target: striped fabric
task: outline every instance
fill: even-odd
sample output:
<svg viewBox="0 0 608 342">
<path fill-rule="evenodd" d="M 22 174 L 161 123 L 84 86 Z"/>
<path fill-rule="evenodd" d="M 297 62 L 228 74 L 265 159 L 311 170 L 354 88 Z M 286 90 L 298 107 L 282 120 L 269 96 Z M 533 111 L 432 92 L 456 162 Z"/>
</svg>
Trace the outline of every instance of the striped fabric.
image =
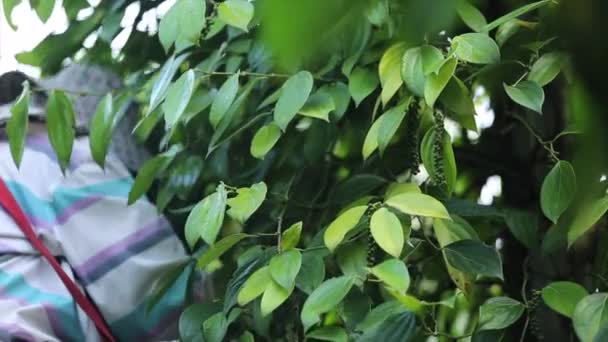
<svg viewBox="0 0 608 342">
<path fill-rule="evenodd" d="M 182 245 L 165 219 L 157 214 L 153 205 L 143 199 L 128 208 L 126 204 L 128 193 L 133 181 L 125 167 L 115 158 L 109 157 L 104 171 L 91 160 L 87 138 L 80 138 L 75 141 L 72 159 L 65 176 L 61 172 L 46 136 L 40 135 L 28 137 L 20 171 L 13 165 L 7 141 L 0 141 L 0 175 L 31 221 L 39 236 L 52 253 L 60 260 L 65 271 L 81 285 L 100 309 L 115 336 L 122 341 L 150 341 L 175 338 L 175 325 L 186 295 L 189 270 L 185 271 L 152 311 L 146 311 L 146 299 L 150 295 L 151 285 L 162 273 L 188 258 Z M 10 217 L 0 208 L 0 341 L 9 341 L 17 337 L 29 341 L 98 341 L 99 337 L 93 324 L 79 308 L 52 269 L 30 244 Z"/>
</svg>

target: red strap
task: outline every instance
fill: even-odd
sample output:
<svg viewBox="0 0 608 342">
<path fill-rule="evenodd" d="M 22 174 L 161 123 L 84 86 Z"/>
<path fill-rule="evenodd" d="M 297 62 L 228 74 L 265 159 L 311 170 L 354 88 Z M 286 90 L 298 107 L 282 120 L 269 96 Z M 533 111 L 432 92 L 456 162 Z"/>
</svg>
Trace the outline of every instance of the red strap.
<svg viewBox="0 0 608 342">
<path fill-rule="evenodd" d="M 24 213 L 12 194 L 7 187 L 4 181 L 0 177 L 0 204 L 14 220 L 31 243 L 51 265 L 61 280 L 80 307 L 94 323 L 100 335 L 108 342 L 114 342 L 116 341 L 112 335 L 105 321 L 97 309 L 85 295 L 81 291 L 71 278 L 65 272 L 55 258 L 46 247 L 39 239 L 35 233 L 27 217 Z"/>
</svg>

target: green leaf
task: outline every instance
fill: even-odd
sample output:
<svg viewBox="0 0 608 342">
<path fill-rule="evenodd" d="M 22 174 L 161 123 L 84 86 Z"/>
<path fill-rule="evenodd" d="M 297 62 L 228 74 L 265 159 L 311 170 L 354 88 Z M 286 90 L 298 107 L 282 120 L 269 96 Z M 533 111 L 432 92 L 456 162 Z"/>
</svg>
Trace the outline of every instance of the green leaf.
<svg viewBox="0 0 608 342">
<path fill-rule="evenodd" d="M 131 190 L 128 197 L 128 204 L 130 205 L 146 193 L 152 184 L 157 175 L 165 169 L 179 151 L 181 151 L 181 147 L 174 145 L 171 149 L 146 161 L 142 166 L 138 172 Z"/>
<path fill-rule="evenodd" d="M 125 98 L 119 98 L 115 101 L 109 92 L 99 103 L 91 123 L 89 138 L 89 142 L 92 156 L 96 163 L 103 168 L 111 139 L 114 129 L 127 111 L 129 103 Z"/>
<path fill-rule="evenodd" d="M 458 123 L 466 129 L 474 131 L 477 131 L 477 128 L 474 116 L 475 112 L 473 100 L 468 88 L 466 86 L 461 80 L 454 76 L 453 76 L 448 83 L 440 95 L 439 100 L 445 107 L 455 114 L 455 118 Z"/>
<path fill-rule="evenodd" d="M 542 55 L 532 66 L 530 72 L 527 77 L 527 79 L 536 83 L 542 87 L 549 83 L 560 73 L 563 62 L 565 58 L 563 54 L 558 52 L 552 52 Z"/>
<path fill-rule="evenodd" d="M 415 340 L 416 332 L 416 318 L 413 312 L 403 312 L 389 317 L 372 329 L 366 330 L 362 336 L 357 339 L 357 342 L 375 342 L 379 341 L 388 342 L 392 342 L 411 341 Z"/>
<path fill-rule="evenodd" d="M 282 233 L 281 240 L 281 248 L 284 252 L 292 249 L 296 247 L 299 242 L 303 225 L 302 221 L 295 223 Z"/>
<path fill-rule="evenodd" d="M 291 294 L 294 288 L 286 289 L 284 288 L 277 283 L 275 281 L 271 280 L 269 285 L 266 289 L 262 297 L 261 304 L 261 312 L 264 317 L 271 313 L 284 302 Z"/>
<path fill-rule="evenodd" d="M 191 260 L 187 259 L 185 261 L 173 266 L 169 269 L 161 274 L 153 283 L 150 291 L 151 295 L 146 300 L 146 312 L 150 312 L 167 293 L 176 282 L 184 273 L 188 267 L 187 273 L 191 274 L 193 270 Z"/>
<path fill-rule="evenodd" d="M 405 111 L 411 99 L 411 98 L 384 113 L 381 117 L 381 121 L 378 128 L 377 137 L 377 142 L 380 153 L 383 154 L 386 149 L 396 133 L 404 118 L 406 114 Z"/>
<path fill-rule="evenodd" d="M 69 164 L 72 151 L 75 134 L 74 126 L 75 124 L 75 114 L 70 99 L 65 95 L 63 91 L 57 90 L 53 90 L 51 93 L 47 103 L 47 126 L 49 139 L 53 148 L 57 154 L 58 161 L 63 172 Z"/>
<path fill-rule="evenodd" d="M 555 311 L 570 318 L 573 316 L 576 306 L 579 302 L 581 300 L 589 294 L 586 289 L 577 283 L 566 281 L 560 281 L 558 282 L 554 282 L 544 287 L 541 292 L 542 298 L 545 304 Z"/>
<path fill-rule="evenodd" d="M 604 197 L 591 199 L 582 207 L 577 207 L 577 211 L 567 220 L 564 223 L 568 230 L 567 238 L 568 242 L 568 246 L 571 246 L 575 241 L 595 224 L 608 210 L 608 197 Z M 559 220 L 558 225 L 562 225 L 561 220 Z"/>
<path fill-rule="evenodd" d="M 227 112 L 234 101 L 236 97 L 237 93 L 239 89 L 239 72 L 231 76 L 223 83 L 215 97 L 211 106 L 209 117 L 210 122 L 214 129 L 216 129 L 219 123 Z"/>
<path fill-rule="evenodd" d="M 192 0 L 178 0 L 161 19 L 159 26 L 158 36 L 163 47 L 167 52 L 174 43 L 177 51 L 180 51 L 188 47 L 196 44 L 205 25 L 205 15 L 206 9 L 204 1 Z"/>
<path fill-rule="evenodd" d="M 373 237 L 377 244 L 386 252 L 396 258 L 400 256 L 405 240 L 402 226 L 397 216 L 385 208 L 379 208 L 372 216 L 370 222 L 370 230 Z"/>
<path fill-rule="evenodd" d="M 251 143 L 250 152 L 253 157 L 260 159 L 264 159 L 265 155 L 272 149 L 281 136 L 282 132 L 279 126 L 273 123 L 264 126 L 259 129 L 254 136 Z"/>
<path fill-rule="evenodd" d="M 300 72 L 292 76 L 283 84 L 279 98 L 274 108 L 274 119 L 276 124 L 284 131 L 297 113 L 305 104 L 309 96 L 313 86 L 313 76 L 307 71 L 300 71 Z"/>
<path fill-rule="evenodd" d="M 553 0 L 543 0 L 523 6 L 500 17 L 488 24 L 483 27 L 481 31 L 490 31 L 499 26 L 511 20 L 520 16 L 536 9 L 550 3 Z"/>
<path fill-rule="evenodd" d="M 254 6 L 249 1 L 243 0 L 227 0 L 220 3 L 218 7 L 218 18 L 227 24 L 241 29 L 248 32 L 248 25 L 253 17 L 254 11 Z"/>
<path fill-rule="evenodd" d="M 543 89 L 539 85 L 532 81 L 521 81 L 515 86 L 510 86 L 506 84 L 503 84 L 505 91 L 510 98 L 515 102 L 527 108 L 542 114 L 542 106 L 544 102 L 545 96 Z"/>
<path fill-rule="evenodd" d="M 437 72 L 437 71 L 444 61 L 444 57 L 442 52 L 437 48 L 431 45 L 422 45 L 420 49 L 422 65 L 424 75 L 427 75 L 433 72 Z"/>
<path fill-rule="evenodd" d="M 266 198 L 267 188 L 266 184 L 264 182 L 260 182 L 253 185 L 249 188 L 241 188 L 237 189 L 237 196 L 227 200 L 227 204 L 231 207 L 226 213 L 239 222 L 244 223 L 261 205 Z"/>
<path fill-rule="evenodd" d="M 332 96 L 328 93 L 321 91 L 317 91 L 316 93 L 310 96 L 302 108 L 297 112 L 301 115 L 320 119 L 325 121 L 329 121 L 329 113 L 335 109 L 335 105 Z"/>
<path fill-rule="evenodd" d="M 389 259 L 374 267 L 370 271 L 371 273 L 391 288 L 401 293 L 405 293 L 409 287 L 410 283 L 410 278 L 408 270 L 405 264 L 400 259 Z"/>
<path fill-rule="evenodd" d="M 8 138 L 11 155 L 16 166 L 19 168 L 23 155 L 28 128 L 29 118 L 28 120 L 30 97 L 30 88 L 29 83 L 23 83 L 23 89 L 19 97 L 10 109 L 11 115 L 7 122 L 6 131 Z"/>
<path fill-rule="evenodd" d="M 202 112 L 211 105 L 217 94 L 218 90 L 214 88 L 210 89 L 204 88 L 197 88 L 194 92 L 182 116 L 182 122 L 188 124 L 194 117 Z"/>
<path fill-rule="evenodd" d="M 356 106 L 357 106 L 369 95 L 375 90 L 379 83 L 378 77 L 375 73 L 370 70 L 361 67 L 357 67 L 349 76 L 349 86 L 348 84 L 349 91 L 354 101 Z"/>
<path fill-rule="evenodd" d="M 55 4 L 55 0 L 29 0 L 31 9 L 33 8 L 42 22 L 45 23 L 47 22 L 51 15 Z"/>
<path fill-rule="evenodd" d="M 346 211 L 339 216 L 329 225 L 324 234 L 324 242 L 328 249 L 333 252 L 337 246 L 341 243 L 347 233 L 355 227 L 367 209 L 367 206 L 357 206 Z"/>
<path fill-rule="evenodd" d="M 413 183 L 391 183 L 387 188 L 387 189 L 384 196 L 385 200 L 386 200 L 397 195 L 410 192 L 421 193 L 420 187 L 417 184 Z"/>
<path fill-rule="evenodd" d="M 401 66 L 401 77 L 410 91 L 417 96 L 424 96 L 424 87 L 426 79 L 423 66 L 422 49 L 421 47 L 409 48 L 403 55 Z M 432 52 L 429 56 L 436 56 Z"/>
<path fill-rule="evenodd" d="M 162 105 L 162 109 L 164 113 L 165 123 L 167 128 L 172 127 L 178 123 L 182 115 L 183 115 L 193 93 L 195 85 L 195 75 L 194 70 L 191 69 L 181 75 L 179 79 L 169 86 L 165 101 Z"/>
<path fill-rule="evenodd" d="M 178 68 L 189 55 L 190 54 L 185 53 L 178 56 L 172 55 L 165 63 L 161 69 L 155 82 L 150 95 L 150 101 L 148 107 L 146 116 L 150 115 L 166 97 L 169 86 Z"/>
<path fill-rule="evenodd" d="M 272 280 L 270 275 L 269 266 L 265 266 L 260 268 L 252 274 L 247 279 L 239 291 L 237 301 L 240 306 L 244 306 L 261 295 L 270 285 Z"/>
<path fill-rule="evenodd" d="M 478 64 L 490 64 L 497 63 L 500 59 L 500 52 L 498 46 L 495 41 L 485 34 L 479 33 L 468 33 L 454 37 L 452 41 L 452 47 L 457 57 L 463 61 Z"/>
<path fill-rule="evenodd" d="M 347 85 L 341 82 L 337 82 L 329 85 L 324 86 L 319 90 L 328 93 L 332 97 L 334 104 L 335 108 L 331 114 L 330 117 L 332 121 L 339 121 L 343 116 L 346 112 L 350 103 L 351 96 Z"/>
<path fill-rule="evenodd" d="M 386 50 L 380 60 L 378 69 L 380 81 L 382 86 L 381 99 L 384 106 L 389 102 L 403 83 L 400 73 L 401 67 L 401 59 L 407 47 L 405 43 L 396 43 Z"/>
<path fill-rule="evenodd" d="M 477 32 L 481 32 L 487 24 L 486 18 L 484 16 L 477 8 L 473 6 L 466 0 L 461 0 L 458 2 L 457 9 L 458 15 L 467 26 Z"/>
<path fill-rule="evenodd" d="M 430 107 L 434 106 L 435 102 L 452 77 L 456 68 L 457 62 L 456 58 L 447 59 L 439 69 L 437 73 L 433 73 L 429 74 L 424 88 L 424 96 L 425 100 Z"/>
<path fill-rule="evenodd" d="M 287 290 L 292 289 L 295 285 L 295 280 L 302 263 L 302 257 L 301 252 L 295 249 L 291 249 L 275 256 L 270 261 L 270 273 L 274 281 L 285 289 Z"/>
<path fill-rule="evenodd" d="M 538 218 L 536 214 L 524 211 L 512 210 L 506 211 L 504 216 L 505 222 L 513 235 L 525 246 L 529 249 L 535 249 L 539 246 L 538 227 Z"/>
<path fill-rule="evenodd" d="M 223 222 L 227 195 L 224 187 L 220 184 L 216 192 L 206 197 L 197 204 L 190 213 L 185 224 L 185 236 L 189 246 L 192 249 L 200 237 L 209 245 L 213 245 Z"/>
<path fill-rule="evenodd" d="M 207 319 L 203 322 L 202 326 L 204 341 L 213 342 L 219 342 L 223 341 L 225 335 L 228 327 L 228 323 L 225 316 L 223 312 L 218 312 Z"/>
<path fill-rule="evenodd" d="M 355 330 L 360 331 L 368 331 L 377 327 L 384 321 L 393 316 L 403 313 L 408 311 L 403 304 L 398 301 L 394 300 L 390 300 L 379 305 L 373 308 L 365 317 L 362 321 L 358 323 Z"/>
<path fill-rule="evenodd" d="M 585 297 L 578 302 L 572 317 L 573 326 L 576 333 L 581 342 L 592 342 L 594 338 L 598 333 L 602 327 L 608 324 L 608 306 L 606 305 L 608 298 L 608 293 L 595 293 Z"/>
<path fill-rule="evenodd" d="M 336 260 L 342 274 L 352 276 L 356 279 L 355 283 L 358 287 L 363 285 L 363 280 L 367 277 L 368 271 L 368 245 L 363 241 L 355 241 L 350 244 L 341 246 L 336 250 Z"/>
<path fill-rule="evenodd" d="M 573 200 L 576 190 L 576 176 L 573 168 L 568 161 L 559 160 L 545 178 L 542 185 L 540 194 L 541 208 L 546 217 L 555 223 L 562 214 L 568 207 Z"/>
<path fill-rule="evenodd" d="M 479 330 L 497 330 L 506 328 L 516 322 L 521 316 L 524 313 L 525 307 L 522 303 L 508 297 L 496 297 L 488 299 L 480 308 L 479 313 Z"/>
<path fill-rule="evenodd" d="M 210 317 L 219 311 L 222 307 L 214 303 L 198 303 L 189 306 L 184 310 L 180 316 L 178 324 L 179 326 L 179 332 L 181 340 L 186 341 L 199 341 L 203 340 L 202 329 L 202 322 L 206 321 Z"/>
<path fill-rule="evenodd" d="M 499 46 L 502 47 L 508 39 L 518 32 L 520 27 L 521 27 L 520 22 L 516 19 L 512 19 L 500 25 L 497 30 L 495 35 L 495 39 Z"/>
<path fill-rule="evenodd" d="M 323 281 L 325 278 L 325 264 L 322 256 L 317 253 L 307 252 L 303 252 L 302 265 L 297 277 L 296 278 L 296 285 L 299 289 L 308 294 L 312 293 Z"/>
<path fill-rule="evenodd" d="M 327 326 L 314 330 L 305 335 L 307 339 L 314 339 L 323 341 L 340 342 L 348 342 L 348 336 L 346 332 L 343 328 L 336 326 Z"/>
<path fill-rule="evenodd" d="M 378 132 L 383 120 L 381 115 L 372 125 L 369 130 L 365 138 L 362 149 L 362 154 L 364 161 L 378 148 Z"/>
<path fill-rule="evenodd" d="M 198 258 L 197 265 L 198 269 L 203 269 L 207 266 L 213 261 L 217 259 L 227 251 L 238 243 L 245 238 L 249 237 L 249 235 L 241 233 L 236 233 L 225 237 L 216 243 L 211 246 Z"/>
<path fill-rule="evenodd" d="M 342 276 L 329 279 L 324 282 L 309 295 L 304 304 L 301 313 L 301 320 L 304 326 L 304 331 L 306 331 L 320 320 L 320 315 L 331 310 L 341 302 L 350 290 L 354 283 L 354 277 L 346 276 Z"/>
<path fill-rule="evenodd" d="M 2 6 L 5 17 L 7 21 L 7 22 L 13 31 L 17 31 L 17 26 L 13 23 L 12 18 L 12 14 L 13 10 L 17 5 L 21 3 L 22 0 L 3 0 L 2 2 Z"/>
<path fill-rule="evenodd" d="M 503 279 L 503 272 L 501 260 L 499 255 L 495 248 L 486 245 L 479 241 L 467 239 L 454 242 L 448 245 L 443 248 L 448 263 L 453 267 L 468 274 L 472 274 L 494 278 Z"/>
<path fill-rule="evenodd" d="M 412 192 L 407 192 L 390 198 L 386 200 L 386 204 L 397 209 L 405 214 L 412 215 L 429 217 L 451 219 L 443 204 L 431 196 L 424 194 Z"/>
</svg>

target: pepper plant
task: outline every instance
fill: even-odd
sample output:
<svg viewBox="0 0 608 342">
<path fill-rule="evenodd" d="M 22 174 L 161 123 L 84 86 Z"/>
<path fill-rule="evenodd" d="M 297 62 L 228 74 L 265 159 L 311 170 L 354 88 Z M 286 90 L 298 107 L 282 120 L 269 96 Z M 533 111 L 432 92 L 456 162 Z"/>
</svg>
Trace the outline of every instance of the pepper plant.
<svg viewBox="0 0 608 342">
<path fill-rule="evenodd" d="M 103 97 L 90 127 L 92 157 L 103 167 L 113 130 L 131 102 L 139 106 L 134 136 L 155 153 L 137 172 L 128 203 L 148 195 L 171 220 L 192 255 L 191 261 L 160 277 L 149 300 L 151 307 L 183 272 L 205 270 L 214 290 L 201 301 L 191 300 L 178 320 L 183 341 L 261 340 L 392 341 L 442 340 L 562 340 L 603 341 L 608 336 L 606 278 L 606 235 L 603 217 L 608 207 L 605 178 L 592 178 L 573 162 L 573 147 L 582 131 L 576 116 L 586 98 L 566 45 L 553 25 L 561 4 L 551 0 L 535 1 L 318 0 L 296 1 L 266 0 L 102 1 L 85 18 L 75 15 L 89 4 L 81 0 L 63 2 L 70 25 L 65 32 L 47 37 L 34 50 L 18 55 L 18 61 L 40 67 L 44 75 L 56 72 L 66 57 L 109 66 L 125 77 L 125 87 Z M 48 133 L 62 165 L 68 164 L 74 137 L 69 99 L 60 89 L 49 94 Z M 26 86 L 8 126 L 11 150 L 18 165 L 25 137 L 28 90 Z M 491 206 L 477 203 L 486 181 L 493 174 L 501 177 L 502 191 Z M 47 19 L 48 1 L 30 2 L 43 21 Z M 131 24 L 120 26 L 127 8 L 136 9 L 137 15 Z M 110 44 L 127 31 L 126 44 L 112 53 Z M 21 1 L 3 1 L 9 24 L 12 7 Z M 82 41 L 93 34 L 95 43 L 83 49 Z M 595 248 L 588 240 L 596 237 L 603 242 Z M 571 258 L 572 251 L 586 251 L 583 257 Z M 490 115 L 494 125 L 481 119 Z"/>
</svg>

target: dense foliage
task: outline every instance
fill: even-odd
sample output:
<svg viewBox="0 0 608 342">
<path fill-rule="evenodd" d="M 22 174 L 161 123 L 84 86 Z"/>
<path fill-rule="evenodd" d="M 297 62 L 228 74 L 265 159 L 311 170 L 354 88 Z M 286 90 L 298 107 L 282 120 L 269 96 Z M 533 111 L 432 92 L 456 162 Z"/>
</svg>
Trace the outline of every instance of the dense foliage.
<svg viewBox="0 0 608 342">
<path fill-rule="evenodd" d="M 202 303 L 191 303 L 180 317 L 180 333 L 184 341 L 258 340 L 395 341 L 424 340 L 432 335 L 440 340 L 506 341 L 530 339 L 601 341 L 608 339 L 607 233 L 601 219 L 608 208 L 603 164 L 575 151 L 587 141 L 581 137 L 594 103 L 580 78 L 556 23 L 561 4 L 548 0 L 525 4 L 520 1 L 334 0 L 283 1 L 279 0 L 176 0 L 156 25 L 144 25 L 143 18 L 160 4 L 154 1 L 103 1 L 84 19 L 76 14 L 89 5 L 82 0 L 63 2 L 70 24 L 66 32 L 50 36 L 32 51 L 17 56 L 20 62 L 38 66 L 46 74 L 57 72 L 66 58 L 110 66 L 124 76 L 126 88 L 104 97 L 91 124 L 91 151 L 102 168 L 113 130 L 131 102 L 139 103 L 139 122 L 133 134 L 157 153 L 138 172 L 128 201 L 150 194 L 161 212 L 168 214 L 193 254 L 192 261 L 159 278 L 150 306 L 191 263 L 213 275 L 213 296 Z M 74 116 L 68 97 L 60 90 L 50 94 L 48 109 L 49 137 L 63 165 L 67 165 L 71 152 Z M 15 162 L 19 163 L 25 135 L 28 91 L 26 87 L 7 129 Z M 485 182 L 493 174 L 502 177 L 502 194 L 491 207 L 476 203 Z M 474 101 L 489 103 L 495 117 L 493 125 L 477 126 Z M 109 45 L 122 30 L 133 30 L 118 55 L 113 55 Z M 120 26 L 126 8 L 136 3 L 139 13 L 127 29 Z M 49 17 L 49 1 L 30 1 L 43 21 Z M 82 42 L 93 32 L 95 44 L 83 49 Z M 20 0 L 3 0 L 7 14 Z"/>
</svg>

